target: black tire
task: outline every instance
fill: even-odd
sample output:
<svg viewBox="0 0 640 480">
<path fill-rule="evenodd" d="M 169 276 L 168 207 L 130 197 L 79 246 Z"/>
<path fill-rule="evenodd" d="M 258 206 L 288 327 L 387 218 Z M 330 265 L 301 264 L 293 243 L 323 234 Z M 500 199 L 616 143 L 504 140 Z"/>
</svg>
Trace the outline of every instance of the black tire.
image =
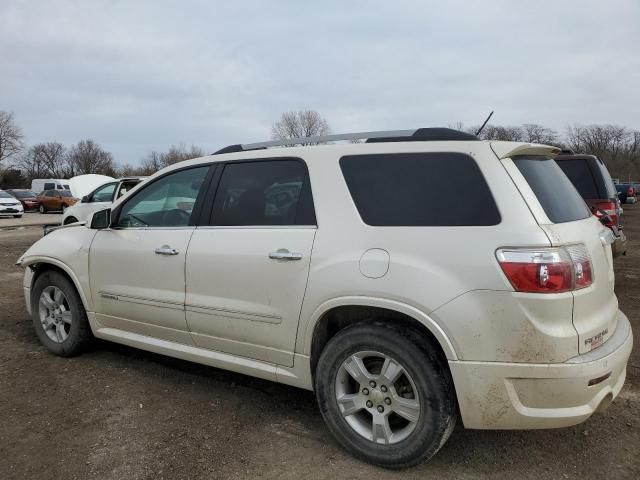
<svg viewBox="0 0 640 480">
<path fill-rule="evenodd" d="M 64 225 L 73 224 L 71 223 L 76 223 L 79 221 L 74 217 L 67 217 L 64 222 Z"/>
<path fill-rule="evenodd" d="M 431 458 L 445 443 L 455 427 L 458 415 L 455 392 L 446 361 L 435 345 L 427 338 L 406 328 L 401 328 L 382 322 L 370 322 L 347 327 L 332 338 L 320 356 L 315 375 L 315 390 L 319 408 L 328 428 L 340 444 L 353 455 L 365 461 L 379 466 L 396 469 L 414 466 Z M 353 354 L 364 351 L 377 351 L 394 358 L 414 380 L 420 405 L 420 413 L 413 431 L 405 438 L 396 443 L 386 444 L 377 443 L 359 434 L 347 422 L 341 412 L 336 399 L 336 379 L 342 363 Z"/>
<path fill-rule="evenodd" d="M 80 352 L 89 345 L 93 337 L 86 313 L 80 297 L 73 283 L 64 275 L 56 271 L 48 270 L 38 276 L 31 291 L 31 306 L 33 326 L 40 341 L 50 352 L 63 357 L 72 356 Z M 72 320 L 69 329 L 68 336 L 62 343 L 57 343 L 48 337 L 40 320 L 39 311 L 39 304 L 41 295 L 44 289 L 51 286 L 56 287 L 62 290 L 72 316 Z"/>
<path fill-rule="evenodd" d="M 13 218 L 22 218 L 22 215 L 13 215 Z"/>
<path fill-rule="evenodd" d="M 38 208 L 40 213 L 43 214 L 47 213 L 47 211 L 46 207 L 42 204 L 40 204 Z"/>
</svg>

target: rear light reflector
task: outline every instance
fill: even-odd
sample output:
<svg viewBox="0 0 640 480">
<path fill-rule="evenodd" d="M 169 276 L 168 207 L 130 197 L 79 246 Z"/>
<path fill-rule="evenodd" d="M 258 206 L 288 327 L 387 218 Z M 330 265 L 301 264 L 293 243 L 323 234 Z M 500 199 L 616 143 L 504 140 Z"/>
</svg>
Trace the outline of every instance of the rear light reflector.
<svg viewBox="0 0 640 480">
<path fill-rule="evenodd" d="M 588 253 L 584 245 L 572 245 L 567 247 L 507 249 L 500 249 L 496 252 L 496 256 L 504 273 L 516 291 L 531 293 L 559 293 L 587 287 L 593 282 L 592 267 Z"/>
<path fill-rule="evenodd" d="M 606 380 L 611 377 L 611 372 L 596 378 L 590 379 L 588 382 L 588 386 L 591 386 L 596 385 Z"/>
</svg>

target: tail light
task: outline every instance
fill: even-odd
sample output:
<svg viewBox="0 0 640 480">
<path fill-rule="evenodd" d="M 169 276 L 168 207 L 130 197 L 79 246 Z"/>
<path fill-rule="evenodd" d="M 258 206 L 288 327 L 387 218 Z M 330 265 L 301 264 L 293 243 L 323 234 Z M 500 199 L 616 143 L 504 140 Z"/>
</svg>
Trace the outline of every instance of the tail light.
<svg viewBox="0 0 640 480">
<path fill-rule="evenodd" d="M 606 215 L 608 215 L 611 219 L 611 221 L 606 223 L 606 226 L 611 227 L 618 224 L 618 207 L 617 202 L 611 201 L 606 201 L 604 202 L 598 202 L 592 205 L 591 210 L 593 214 L 599 219 Z"/>
<path fill-rule="evenodd" d="M 530 249 L 499 249 L 495 254 L 503 271 L 516 291 L 532 293 L 559 293 L 584 288 L 592 284 L 593 278 L 591 261 L 588 253 L 584 245 L 579 244 L 565 247 L 542 248 Z"/>
<path fill-rule="evenodd" d="M 627 191 L 627 195 L 630 196 L 635 196 L 635 189 L 634 191 L 633 187 L 629 187 Z"/>
</svg>

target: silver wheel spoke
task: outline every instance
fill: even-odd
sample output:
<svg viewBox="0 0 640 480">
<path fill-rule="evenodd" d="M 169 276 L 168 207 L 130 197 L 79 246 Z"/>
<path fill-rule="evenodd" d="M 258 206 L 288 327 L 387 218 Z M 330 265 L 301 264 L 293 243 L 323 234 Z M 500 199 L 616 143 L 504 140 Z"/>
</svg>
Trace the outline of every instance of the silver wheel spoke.
<svg viewBox="0 0 640 480">
<path fill-rule="evenodd" d="M 420 412 L 420 406 L 418 401 L 414 399 L 407 399 L 400 397 L 396 396 L 393 400 L 392 406 L 392 410 L 398 415 L 413 423 L 417 422 Z"/>
<path fill-rule="evenodd" d="M 45 331 L 51 329 L 52 325 L 54 325 L 53 322 L 50 317 L 45 317 L 45 318 L 41 320 L 41 322 Z"/>
<path fill-rule="evenodd" d="M 61 314 L 61 318 L 63 322 L 67 324 L 71 324 L 72 319 L 72 315 L 70 311 L 63 311 Z"/>
<path fill-rule="evenodd" d="M 64 330 L 62 326 L 63 325 L 57 324 L 55 328 L 55 330 L 56 336 L 59 342 L 63 342 L 64 340 Z"/>
<path fill-rule="evenodd" d="M 40 300 L 40 304 L 44 306 L 46 308 L 50 308 L 54 305 L 54 301 L 48 293 L 49 292 L 43 292 L 41 295 Z"/>
<path fill-rule="evenodd" d="M 396 362 L 388 356 L 385 360 L 381 370 L 381 382 L 383 378 L 389 386 L 393 385 L 404 371 L 404 369 Z"/>
<path fill-rule="evenodd" d="M 363 385 L 367 383 L 370 377 L 370 375 L 365 366 L 361 358 L 357 355 L 353 355 L 343 363 L 344 367 L 351 377 L 357 382 L 361 385 Z"/>
<path fill-rule="evenodd" d="M 382 443 L 386 444 L 390 443 L 392 432 L 389 424 L 387 415 L 383 414 L 377 414 L 373 416 L 372 431 L 372 440 L 377 443 Z"/>
<path fill-rule="evenodd" d="M 61 306 L 63 302 L 64 298 L 63 292 L 58 288 L 54 286 L 54 290 L 53 299 L 54 301 L 57 306 Z"/>
<path fill-rule="evenodd" d="M 359 394 L 344 394 L 336 400 L 337 401 L 341 409 L 343 416 L 348 416 L 352 415 L 356 413 L 364 408 L 364 403 L 362 399 Z"/>
</svg>

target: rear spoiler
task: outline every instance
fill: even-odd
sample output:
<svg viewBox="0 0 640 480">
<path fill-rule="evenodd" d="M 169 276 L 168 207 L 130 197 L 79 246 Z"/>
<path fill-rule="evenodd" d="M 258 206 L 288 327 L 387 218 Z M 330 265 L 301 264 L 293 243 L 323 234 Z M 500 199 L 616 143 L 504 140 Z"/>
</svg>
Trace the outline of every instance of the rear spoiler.
<svg viewBox="0 0 640 480">
<path fill-rule="evenodd" d="M 491 142 L 491 148 L 499 159 L 503 159 L 521 155 L 535 156 L 554 157 L 560 153 L 561 149 L 557 147 L 546 145 L 530 143 L 512 142 Z"/>
</svg>

